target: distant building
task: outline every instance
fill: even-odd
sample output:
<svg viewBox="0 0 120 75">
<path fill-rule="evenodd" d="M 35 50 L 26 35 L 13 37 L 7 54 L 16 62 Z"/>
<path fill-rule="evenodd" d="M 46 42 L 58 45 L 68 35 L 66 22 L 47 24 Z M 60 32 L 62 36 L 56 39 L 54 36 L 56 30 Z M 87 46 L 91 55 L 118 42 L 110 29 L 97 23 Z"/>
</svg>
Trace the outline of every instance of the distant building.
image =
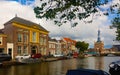
<svg viewBox="0 0 120 75">
<path fill-rule="evenodd" d="M 62 41 L 64 40 L 62 39 L 60 40 L 59 40 L 61 44 L 61 54 L 62 54 L 66 55 L 67 53 L 67 47 L 66 42 Z"/>
<path fill-rule="evenodd" d="M 58 55 L 56 54 L 60 55 L 61 54 L 66 55 L 70 53 L 72 53 L 76 51 L 76 46 L 75 48 L 76 41 L 71 39 L 72 38 L 64 38 L 66 37 L 63 38 L 59 40 L 49 38 L 49 46 L 48 50 L 50 55 L 56 55 L 54 54 Z"/>
<path fill-rule="evenodd" d="M 49 55 L 55 55 L 56 54 L 56 50 L 57 40 L 56 39 L 52 39 L 49 37 L 48 43 L 48 47 Z"/>
<path fill-rule="evenodd" d="M 104 53 L 104 43 L 105 42 L 101 41 L 100 36 L 100 30 L 98 30 L 98 35 L 97 42 L 94 43 L 94 49 L 97 53 L 102 54 Z"/>
<path fill-rule="evenodd" d="M 120 41 L 113 41 L 113 48 L 117 50 L 115 51 L 120 51 Z"/>
<path fill-rule="evenodd" d="M 64 37 L 62 40 L 66 43 L 66 50 L 62 53 L 67 54 L 72 53 L 76 51 L 76 46 L 75 48 L 76 41 L 71 39 L 71 38 Z"/>
</svg>

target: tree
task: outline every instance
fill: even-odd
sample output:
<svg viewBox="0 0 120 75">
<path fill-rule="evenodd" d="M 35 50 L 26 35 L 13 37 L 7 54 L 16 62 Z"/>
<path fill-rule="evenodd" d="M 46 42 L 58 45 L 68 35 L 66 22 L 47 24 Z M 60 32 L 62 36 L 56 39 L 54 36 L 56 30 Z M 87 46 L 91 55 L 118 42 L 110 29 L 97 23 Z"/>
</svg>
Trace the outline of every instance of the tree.
<svg viewBox="0 0 120 75">
<path fill-rule="evenodd" d="M 84 51 L 88 49 L 89 44 L 83 41 L 81 42 L 82 41 L 78 41 L 78 43 L 77 41 L 75 46 L 79 51 L 79 53 L 84 53 Z"/>
<path fill-rule="evenodd" d="M 40 5 L 35 7 L 34 10 L 35 13 L 37 18 L 46 18 L 48 20 L 53 20 L 55 24 L 58 24 L 56 25 L 60 26 L 65 23 L 70 22 L 71 26 L 73 27 L 77 25 L 79 23 L 75 22 L 76 19 L 83 20 L 91 16 L 91 14 L 93 19 L 93 17 L 96 12 L 103 11 L 103 8 L 100 6 L 103 6 L 107 4 L 113 0 L 40 0 Z M 113 8 L 118 7 L 119 3 L 119 2 L 115 4 L 112 4 L 108 9 L 104 10 L 108 12 L 103 12 L 103 15 L 108 15 L 110 14 L 108 13 L 113 11 Z M 86 23 L 90 23 L 92 22 L 92 18 L 91 20 L 85 21 Z"/>
<path fill-rule="evenodd" d="M 116 40 L 120 41 L 120 8 L 117 12 L 116 10 L 117 14 L 117 16 L 112 20 L 112 24 L 111 28 L 116 28 L 116 34 L 117 32 L 116 39 Z"/>
</svg>

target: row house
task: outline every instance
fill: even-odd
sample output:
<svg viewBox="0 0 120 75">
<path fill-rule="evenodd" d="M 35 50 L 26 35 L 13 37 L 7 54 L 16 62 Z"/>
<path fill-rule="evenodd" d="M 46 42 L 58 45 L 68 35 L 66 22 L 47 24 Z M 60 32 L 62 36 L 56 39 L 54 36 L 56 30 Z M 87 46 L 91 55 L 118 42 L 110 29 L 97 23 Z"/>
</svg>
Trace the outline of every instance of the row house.
<svg viewBox="0 0 120 75">
<path fill-rule="evenodd" d="M 67 49 L 67 43 L 62 39 L 60 40 L 59 40 L 61 44 L 61 53 L 65 55 L 67 55 L 68 50 Z"/>
<path fill-rule="evenodd" d="M 50 37 L 49 42 L 49 49 L 48 47 L 49 52 L 51 55 L 58 54 L 69 55 L 67 54 L 72 53 L 76 51 L 76 46 L 75 48 L 76 41 L 69 38 L 62 38 L 61 40 L 51 39 Z"/>
<path fill-rule="evenodd" d="M 73 54 L 73 53 L 77 51 L 75 50 L 77 50 L 75 46 L 76 42 L 76 41 L 71 39 L 71 38 L 64 37 L 63 40 L 66 44 L 66 49 L 65 53 L 68 54 Z"/>
<path fill-rule="evenodd" d="M 66 49 L 66 45 L 65 42 L 64 44 L 62 40 L 58 40 L 49 38 L 49 46 L 48 50 L 50 55 L 59 55 L 64 53 L 62 52 Z"/>
<path fill-rule="evenodd" d="M 49 42 L 48 46 L 49 45 L 48 49 L 49 53 L 49 55 L 55 55 L 56 53 L 56 51 L 57 47 L 56 49 L 57 40 L 55 39 L 51 39 L 49 36 L 48 44 Z"/>
<path fill-rule="evenodd" d="M 63 54 L 62 47 L 62 45 L 61 40 L 57 40 L 56 47 L 56 54 Z"/>
<path fill-rule="evenodd" d="M 6 49 L 7 47 L 7 53 L 10 53 L 13 58 L 17 55 L 27 54 L 31 54 L 40 53 L 43 55 L 47 55 L 49 53 L 47 52 L 48 46 L 48 36 L 49 32 L 44 28 L 38 24 L 32 22 L 21 18 L 16 16 L 14 18 L 4 24 L 4 28 L 3 31 L 6 36 L 5 37 L 4 35 L 0 37 L 6 38 L 7 45 Z"/>
</svg>

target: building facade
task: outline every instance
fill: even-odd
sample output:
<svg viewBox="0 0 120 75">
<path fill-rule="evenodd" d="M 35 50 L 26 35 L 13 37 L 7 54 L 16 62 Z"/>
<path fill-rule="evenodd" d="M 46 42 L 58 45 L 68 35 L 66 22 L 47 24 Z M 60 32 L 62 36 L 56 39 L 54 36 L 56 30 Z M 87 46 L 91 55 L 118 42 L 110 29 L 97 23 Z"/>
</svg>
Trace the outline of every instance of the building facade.
<svg viewBox="0 0 120 75">
<path fill-rule="evenodd" d="M 49 38 L 49 47 L 48 52 L 49 50 L 50 55 L 67 55 L 71 53 L 71 54 L 77 50 L 75 46 L 76 42 L 76 41 L 69 38 L 63 38 L 59 40 Z"/>
<path fill-rule="evenodd" d="M 62 40 L 64 41 L 66 45 L 66 50 L 62 53 L 68 54 L 72 54 L 77 50 L 75 46 L 76 42 L 76 41 L 71 39 L 71 38 L 64 37 Z"/>
<path fill-rule="evenodd" d="M 4 34 L 2 30 L 0 30 L 0 53 L 7 53 L 7 45 L 6 38 L 7 40 L 7 35 Z"/>
<path fill-rule="evenodd" d="M 46 55 L 48 54 L 47 50 L 48 48 L 47 43 L 48 45 L 48 34 L 49 32 L 41 26 L 40 25 L 24 19 L 20 18 L 16 16 L 17 17 L 15 17 L 9 21 L 4 24 L 4 35 L 5 33 L 7 35 L 7 39 L 8 47 L 12 47 L 9 45 L 13 45 L 13 48 L 6 48 L 12 52 L 9 52 L 14 54 L 12 54 L 14 58 L 17 55 L 28 54 L 32 54 L 41 53 L 42 55 Z"/>
<path fill-rule="evenodd" d="M 49 36 L 48 44 L 49 46 L 48 47 L 49 55 L 55 55 L 56 53 L 57 47 L 56 49 L 57 45 L 56 47 L 57 43 L 57 40 L 55 39 L 51 39 Z"/>
</svg>

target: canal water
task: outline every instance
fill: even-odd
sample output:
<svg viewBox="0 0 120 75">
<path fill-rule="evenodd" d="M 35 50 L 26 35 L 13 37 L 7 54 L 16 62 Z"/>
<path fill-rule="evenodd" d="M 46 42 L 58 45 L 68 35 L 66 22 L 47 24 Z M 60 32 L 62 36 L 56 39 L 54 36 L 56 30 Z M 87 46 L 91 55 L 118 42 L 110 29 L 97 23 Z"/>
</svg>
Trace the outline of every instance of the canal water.
<svg viewBox="0 0 120 75">
<path fill-rule="evenodd" d="M 120 60 L 120 57 L 86 57 L 88 58 L 78 59 L 72 59 L 62 60 L 50 62 L 44 62 L 35 64 L 31 64 L 23 65 L 12 66 L 1 68 L 0 69 L 0 75 L 66 75 L 67 70 L 74 69 L 84 68 L 89 69 L 95 69 L 99 70 L 97 69 L 103 70 L 107 72 L 108 72 L 109 68 L 109 66 L 108 68 L 110 62 Z"/>
</svg>

